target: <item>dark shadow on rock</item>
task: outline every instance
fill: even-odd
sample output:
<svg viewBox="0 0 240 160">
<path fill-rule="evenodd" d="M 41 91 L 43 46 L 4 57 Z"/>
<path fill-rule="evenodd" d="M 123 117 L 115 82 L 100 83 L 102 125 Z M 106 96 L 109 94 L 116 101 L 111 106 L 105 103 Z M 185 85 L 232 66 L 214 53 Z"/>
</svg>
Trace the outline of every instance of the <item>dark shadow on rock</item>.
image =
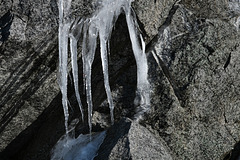
<svg viewBox="0 0 240 160">
<path fill-rule="evenodd" d="M 224 158 L 223 160 L 239 160 L 240 158 L 240 140 L 234 147 L 234 149 L 227 154 Z"/>
<path fill-rule="evenodd" d="M 118 155 L 114 155 L 114 158 L 119 158 L 129 160 L 131 159 L 130 152 L 129 142 L 128 137 L 129 130 L 132 122 L 129 120 L 125 119 L 121 119 L 118 123 L 114 124 L 107 132 L 107 136 L 102 144 L 99 149 L 97 157 L 94 158 L 94 160 L 98 160 L 109 159 L 110 154 L 111 154 L 114 147 L 119 143 L 121 143 L 122 147 L 122 150 L 118 150 Z M 117 157 L 120 155 L 122 157 Z M 122 142 L 119 142 L 120 141 Z"/>
<path fill-rule="evenodd" d="M 138 160 L 142 159 L 161 160 L 173 160 L 172 155 L 170 151 L 161 137 L 157 137 L 153 135 L 150 131 L 138 123 L 127 118 L 123 118 L 116 124 L 108 129 L 106 137 L 104 141 L 100 147 L 98 154 L 95 158 L 95 160 L 115 160 L 119 159 L 124 160 Z"/>
<path fill-rule="evenodd" d="M 12 105 L 0 120 L 0 131 L 1 133 L 12 119 L 17 114 L 19 109 L 20 109 L 27 99 L 31 97 L 38 89 L 56 68 L 57 58 L 57 54 L 53 54 L 53 56 L 49 55 L 49 53 L 56 53 L 57 51 L 55 45 L 52 46 L 46 51 L 41 54 L 37 51 L 41 51 L 44 47 L 50 41 L 43 42 L 36 51 L 30 50 L 28 54 L 29 54 L 29 58 L 27 60 L 23 60 L 15 69 L 9 77 L 1 87 L 3 87 L 6 85 L 5 89 L 0 88 L 1 93 L 0 96 L 0 109 L 3 107 L 11 100 Z M 17 95 L 17 91 L 25 85 L 24 89 L 20 95 Z M 26 69 L 32 64 L 30 63 L 34 63 L 31 69 Z M 31 80 L 31 84 L 28 85 L 28 80 Z M 56 40 L 56 36 L 50 39 Z M 45 67 L 38 67 L 42 65 Z"/>
<path fill-rule="evenodd" d="M 43 146 L 40 142 L 40 141 L 45 142 L 49 141 L 44 146 L 46 148 L 41 148 L 42 152 L 43 151 L 45 150 L 45 154 L 39 155 L 35 152 L 36 156 L 38 156 L 38 159 L 50 159 L 50 154 L 49 150 L 54 146 L 57 141 L 64 133 L 64 120 L 62 116 L 59 114 L 64 114 L 60 105 L 61 94 L 59 93 L 57 97 L 53 100 L 48 108 L 41 114 L 37 120 L 33 123 L 25 130 L 20 134 L 8 145 L 4 151 L 0 153 L 0 157 L 4 157 L 7 160 L 13 160 L 28 159 L 27 156 L 32 157 L 27 154 L 33 154 L 31 153 L 26 153 L 23 151 L 31 151 L 28 147 L 32 147 L 33 150 L 39 147 L 43 147 Z M 49 130 L 48 126 L 52 126 L 50 125 L 55 126 L 54 131 L 53 130 Z M 32 143 L 34 142 L 38 142 L 38 144 Z M 43 134 L 40 138 L 38 136 L 40 135 Z M 37 146 L 32 146 L 35 145 Z"/>
<path fill-rule="evenodd" d="M 9 11 L 3 15 L 0 19 L 0 35 L 1 33 L 0 41 L 5 42 L 8 38 L 10 34 L 10 31 L 9 31 L 11 27 L 13 19 L 14 18 L 10 11 Z"/>
</svg>

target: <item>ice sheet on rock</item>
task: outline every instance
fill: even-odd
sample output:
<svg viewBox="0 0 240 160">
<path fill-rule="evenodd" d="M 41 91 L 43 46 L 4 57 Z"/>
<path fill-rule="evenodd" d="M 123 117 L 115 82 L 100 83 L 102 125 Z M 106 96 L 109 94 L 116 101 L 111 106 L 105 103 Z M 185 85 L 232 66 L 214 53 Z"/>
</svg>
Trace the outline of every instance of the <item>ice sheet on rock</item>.
<svg viewBox="0 0 240 160">
<path fill-rule="evenodd" d="M 182 33 L 177 35 L 173 37 L 171 37 L 171 33 L 169 27 L 167 27 L 162 31 L 164 32 L 160 35 L 159 36 L 157 43 L 154 48 L 155 48 L 152 52 L 153 55 L 155 59 L 159 66 L 160 66 L 160 64 L 158 58 L 160 58 L 164 63 L 165 64 L 168 66 L 170 65 L 172 60 L 172 56 L 169 53 L 170 48 L 172 39 L 177 38 L 179 36 L 181 36 L 185 34 L 186 33 Z"/>
<path fill-rule="evenodd" d="M 230 22 L 233 20 L 234 21 L 233 24 L 235 26 L 237 31 L 239 31 L 240 21 L 240 16 L 238 16 L 240 13 L 240 0 L 230 0 L 232 1 L 228 1 L 228 5 L 231 12 L 233 13 L 230 13 L 235 15 L 233 16 L 231 21 Z"/>
<path fill-rule="evenodd" d="M 93 134 L 93 135 L 87 134 L 89 135 L 79 135 L 77 138 L 71 137 L 64 135 L 58 142 L 54 147 L 52 151 L 52 155 L 51 160 L 92 160 L 97 154 L 97 152 L 104 139 L 106 135 L 106 132 L 104 131 L 102 132 Z M 92 140 L 90 142 L 89 139 L 90 135 L 92 138 Z"/>
</svg>

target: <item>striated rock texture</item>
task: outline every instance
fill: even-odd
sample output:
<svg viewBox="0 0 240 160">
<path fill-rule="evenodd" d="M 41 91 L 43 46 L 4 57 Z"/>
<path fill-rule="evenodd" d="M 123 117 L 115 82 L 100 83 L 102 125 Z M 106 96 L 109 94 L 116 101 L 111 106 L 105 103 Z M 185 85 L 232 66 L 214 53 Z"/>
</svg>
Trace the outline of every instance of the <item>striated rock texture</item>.
<svg viewBox="0 0 240 160">
<path fill-rule="evenodd" d="M 93 66 L 92 81 L 94 109 L 93 120 L 93 131 L 100 131 L 109 127 L 106 138 L 99 151 L 97 159 L 180 159 L 233 160 L 239 158 L 240 154 L 240 56 L 240 34 L 239 30 L 240 10 L 240 2 L 236 0 L 147 0 L 139 0 L 132 3 L 136 13 L 141 31 L 147 44 L 146 48 L 149 68 L 149 79 L 151 86 L 151 110 L 143 116 L 146 117 L 138 123 L 122 117 L 132 118 L 136 112 L 133 102 L 135 97 L 136 81 L 136 67 L 124 15 L 119 17 L 112 34 L 110 60 L 109 64 L 110 80 L 115 107 L 116 124 L 110 127 L 109 111 L 103 84 L 103 80 L 100 57 L 97 53 Z M 59 89 L 57 82 L 58 50 L 58 15 L 57 0 L 36 1 L 32 0 L 0 0 L 0 159 L 7 160 L 43 160 L 50 159 L 50 150 L 64 133 L 64 120 Z M 73 17 L 81 16 L 89 16 L 96 9 L 91 0 L 74 0 L 72 3 Z M 70 119 L 81 117 L 73 91 L 72 83 L 70 81 L 68 94 L 71 106 L 71 111 Z M 76 128 L 76 134 L 88 133 L 87 124 L 80 122 Z M 82 99 L 85 99 L 82 83 L 82 78 L 80 78 L 80 90 Z M 79 75 L 82 75 L 81 61 L 79 61 Z M 87 102 L 83 102 L 85 109 Z"/>
</svg>

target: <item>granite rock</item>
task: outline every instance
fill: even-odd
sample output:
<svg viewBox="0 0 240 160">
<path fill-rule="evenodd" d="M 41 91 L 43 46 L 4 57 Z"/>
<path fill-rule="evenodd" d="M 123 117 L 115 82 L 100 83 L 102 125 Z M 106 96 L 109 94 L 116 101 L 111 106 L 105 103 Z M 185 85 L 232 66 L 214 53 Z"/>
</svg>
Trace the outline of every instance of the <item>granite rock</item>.
<svg viewBox="0 0 240 160">
<path fill-rule="evenodd" d="M 132 118 L 136 112 L 133 101 L 135 96 L 136 82 L 136 65 L 132 51 L 124 15 L 120 15 L 113 31 L 111 41 L 111 53 L 109 61 L 110 82 L 115 106 L 115 120 L 116 124 L 108 129 L 108 135 L 102 146 L 110 150 L 99 149 L 99 156 L 108 157 L 108 159 L 135 159 L 148 158 L 148 152 L 157 153 L 150 156 L 178 159 L 235 159 L 239 158 L 240 124 L 240 78 L 239 31 L 240 3 L 236 0 L 227 1 L 223 0 L 153 0 L 149 1 L 139 0 L 132 3 L 137 16 L 139 27 L 146 43 L 149 71 L 149 79 L 151 86 L 151 109 L 143 117 L 139 124 L 123 117 Z M 45 160 L 50 158 L 50 151 L 59 138 L 64 134 L 64 119 L 61 106 L 61 97 L 57 83 L 58 57 L 58 9 L 56 0 L 35 1 L 31 0 L 20 0 L 14 1 L 0 0 L 0 157 L 4 159 Z M 99 54 L 97 54 L 93 66 L 93 92 L 94 114 L 93 131 L 101 131 L 109 127 L 110 117 L 104 88 Z M 96 8 L 96 1 L 90 0 L 85 1 L 73 0 L 72 4 L 73 18 L 80 16 L 90 16 Z M 69 100 L 72 106 L 70 120 L 80 116 L 70 79 L 69 88 Z M 76 128 L 76 133 L 88 133 L 87 124 L 80 122 Z M 80 89 L 81 95 L 84 99 L 82 80 L 80 78 Z M 79 62 L 79 75 L 82 75 L 81 62 Z M 114 132 L 120 127 L 119 133 Z M 87 103 L 83 101 L 85 108 Z M 146 148 L 142 148 L 143 142 Z"/>
</svg>

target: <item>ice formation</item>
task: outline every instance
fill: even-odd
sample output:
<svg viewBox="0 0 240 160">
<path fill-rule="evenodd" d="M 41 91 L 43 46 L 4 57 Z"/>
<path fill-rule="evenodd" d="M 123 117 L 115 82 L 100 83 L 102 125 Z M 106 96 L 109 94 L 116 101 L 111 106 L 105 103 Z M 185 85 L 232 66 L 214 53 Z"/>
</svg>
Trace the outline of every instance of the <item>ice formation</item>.
<svg viewBox="0 0 240 160">
<path fill-rule="evenodd" d="M 68 57 L 68 44 L 70 43 L 72 69 L 74 85 L 76 96 L 82 115 L 82 120 L 84 119 L 83 110 L 80 97 L 78 83 L 77 47 L 78 42 L 81 37 L 82 41 L 82 49 L 83 75 L 84 75 L 83 79 L 86 91 L 88 110 L 88 120 L 90 132 L 91 134 L 92 127 L 91 123 L 93 106 L 92 102 L 91 85 L 91 72 L 97 44 L 97 37 L 100 41 L 100 49 L 104 80 L 104 84 L 110 111 L 112 124 L 114 120 L 113 114 L 114 106 L 109 83 L 108 68 L 108 56 L 110 55 L 109 44 L 111 33 L 114 25 L 119 15 L 123 12 L 125 13 L 128 29 L 137 66 L 137 95 L 134 103 L 139 107 L 140 107 L 142 112 L 148 109 L 149 103 L 149 84 L 147 78 L 148 67 L 145 52 L 145 44 L 143 38 L 137 28 L 136 16 L 131 7 L 132 0 L 103 0 L 99 2 L 100 6 L 91 18 L 80 18 L 73 20 L 70 19 L 71 0 L 59 0 L 59 63 L 60 79 L 59 83 L 62 94 L 62 102 L 64 110 L 66 134 L 69 132 L 68 125 L 68 115 L 67 85 L 68 65 L 67 67 Z"/>
<path fill-rule="evenodd" d="M 60 89 L 62 93 L 62 103 L 64 111 L 65 121 L 65 126 L 67 135 L 68 133 L 68 119 L 69 115 L 68 108 L 67 89 L 67 78 L 68 72 L 67 68 L 68 56 L 68 43 L 69 31 L 71 24 L 70 18 L 68 17 L 70 13 L 71 1 L 72 0 L 59 0 L 59 72 L 60 76 L 59 83 Z"/>
<path fill-rule="evenodd" d="M 92 135 L 88 134 L 89 135 L 84 135 L 80 134 L 76 139 L 75 137 L 73 129 L 74 131 L 75 126 L 72 126 L 69 131 L 70 136 L 68 135 L 64 135 L 58 142 L 54 147 L 52 151 L 52 155 L 51 160 L 92 160 L 97 154 L 97 152 L 104 139 L 106 135 L 106 131 L 100 132 L 101 133 L 96 133 Z M 89 143 L 89 137 L 92 137 L 92 139 Z"/>
<path fill-rule="evenodd" d="M 236 28 L 237 31 L 239 31 L 240 21 L 240 15 L 239 17 L 240 11 L 240 0 L 231 0 L 227 3 L 229 4 L 229 8 L 232 13 L 234 13 L 233 20 L 234 20 L 233 24 Z"/>
</svg>

